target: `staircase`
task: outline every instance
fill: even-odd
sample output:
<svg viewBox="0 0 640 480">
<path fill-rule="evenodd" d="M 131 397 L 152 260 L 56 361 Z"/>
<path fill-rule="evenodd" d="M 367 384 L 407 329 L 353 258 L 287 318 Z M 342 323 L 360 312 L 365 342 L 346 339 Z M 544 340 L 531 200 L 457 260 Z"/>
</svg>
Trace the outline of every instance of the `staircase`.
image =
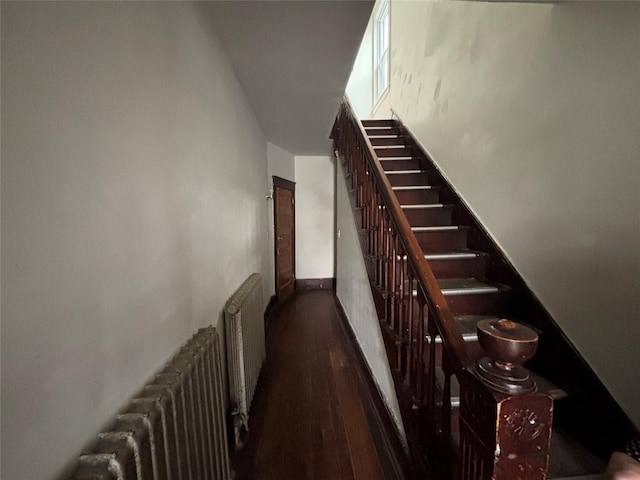
<svg viewBox="0 0 640 480">
<path fill-rule="evenodd" d="M 443 478 L 528 478 L 552 478 L 599 478 L 608 457 L 625 439 L 638 433 L 493 241 L 407 130 L 396 120 L 357 120 L 345 101 L 334 127 L 333 139 L 353 196 L 354 211 L 361 224 L 361 243 L 383 336 L 413 457 L 420 470 L 427 470 Z M 478 365 L 487 353 L 479 344 L 478 323 L 494 325 L 504 317 L 524 325 L 523 332 L 540 338 L 537 355 L 527 366 L 534 370 L 527 373 L 537 383 L 537 393 L 528 391 L 511 398 L 490 388 L 486 393 L 474 391 L 486 389 L 486 377 L 478 379 Z M 473 406 L 473 400 L 484 396 L 504 408 L 508 401 L 523 402 L 519 411 L 535 412 L 527 401 L 542 407 L 530 416 L 544 424 L 546 399 L 555 401 L 552 443 L 541 441 L 544 431 L 531 436 L 539 442 L 536 452 L 551 451 L 537 457 L 516 445 L 510 457 L 518 464 L 492 457 L 494 448 L 502 445 L 489 435 L 483 440 L 483 420 L 476 417 L 482 414 L 461 407 L 461 383 L 463 402 Z M 539 473 L 516 474 L 523 465 Z M 498 417 L 494 437 L 499 435 Z"/>
</svg>

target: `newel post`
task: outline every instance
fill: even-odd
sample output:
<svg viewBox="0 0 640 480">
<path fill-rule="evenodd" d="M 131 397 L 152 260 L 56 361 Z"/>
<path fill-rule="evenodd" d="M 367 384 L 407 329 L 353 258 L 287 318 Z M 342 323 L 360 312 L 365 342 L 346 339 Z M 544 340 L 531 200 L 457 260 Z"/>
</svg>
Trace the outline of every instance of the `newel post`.
<svg viewBox="0 0 640 480">
<path fill-rule="evenodd" d="M 487 355 L 465 370 L 461 378 L 460 432 L 461 440 L 461 460 L 460 471 L 462 480 L 544 480 L 546 476 L 551 435 L 553 402 L 549 395 L 538 393 L 536 383 L 522 364 L 534 356 L 537 347 L 538 337 L 535 331 L 523 325 L 507 320 L 492 319 L 478 322 L 478 339 Z"/>
</svg>

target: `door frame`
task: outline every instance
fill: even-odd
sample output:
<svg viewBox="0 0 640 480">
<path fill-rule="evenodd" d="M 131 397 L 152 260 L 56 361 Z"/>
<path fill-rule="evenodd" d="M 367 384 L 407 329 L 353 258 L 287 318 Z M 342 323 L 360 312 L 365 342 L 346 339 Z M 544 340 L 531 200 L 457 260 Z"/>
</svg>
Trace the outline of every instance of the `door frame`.
<svg viewBox="0 0 640 480">
<path fill-rule="evenodd" d="M 293 287 L 295 292 L 296 266 L 296 255 L 295 246 L 296 242 L 295 233 L 295 182 L 273 175 L 272 177 L 273 185 L 273 196 L 274 202 L 273 206 L 274 236 L 274 281 L 276 300 L 279 303 L 282 299 L 278 298 L 278 255 L 277 251 L 278 247 L 278 230 L 277 219 L 278 203 L 277 196 L 275 192 L 276 188 L 288 190 L 292 192 L 292 258 L 292 263 Z"/>
</svg>

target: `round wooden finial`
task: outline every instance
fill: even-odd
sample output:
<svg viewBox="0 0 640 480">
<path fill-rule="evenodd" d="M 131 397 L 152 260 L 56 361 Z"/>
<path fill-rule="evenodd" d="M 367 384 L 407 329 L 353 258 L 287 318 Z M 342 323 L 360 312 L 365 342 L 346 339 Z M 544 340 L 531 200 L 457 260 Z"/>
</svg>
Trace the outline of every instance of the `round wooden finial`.
<svg viewBox="0 0 640 480">
<path fill-rule="evenodd" d="M 489 319 L 478 322 L 477 329 L 478 338 L 480 345 L 488 355 L 478 360 L 475 369 L 481 379 L 492 388 L 500 392 L 512 395 L 530 393 L 537 390 L 537 386 L 527 370 L 521 365 L 534 356 L 537 348 L 538 336 L 536 332 L 527 326 L 505 319 Z"/>
</svg>

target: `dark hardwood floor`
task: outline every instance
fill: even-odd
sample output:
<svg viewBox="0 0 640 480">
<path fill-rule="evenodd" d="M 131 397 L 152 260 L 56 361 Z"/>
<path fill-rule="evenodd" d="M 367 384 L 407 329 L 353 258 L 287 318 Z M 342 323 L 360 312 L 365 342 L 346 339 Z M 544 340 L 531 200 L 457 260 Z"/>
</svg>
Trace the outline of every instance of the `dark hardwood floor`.
<svg viewBox="0 0 640 480">
<path fill-rule="evenodd" d="M 300 292 L 274 312 L 267 331 L 267 358 L 251 408 L 249 431 L 243 448 L 234 455 L 233 462 L 237 480 L 258 479 L 325 479 L 329 480 L 346 479 L 371 480 L 404 478 L 400 464 L 391 449 L 373 405 L 373 396 L 338 312 L 333 291 L 324 290 Z"/>
</svg>

